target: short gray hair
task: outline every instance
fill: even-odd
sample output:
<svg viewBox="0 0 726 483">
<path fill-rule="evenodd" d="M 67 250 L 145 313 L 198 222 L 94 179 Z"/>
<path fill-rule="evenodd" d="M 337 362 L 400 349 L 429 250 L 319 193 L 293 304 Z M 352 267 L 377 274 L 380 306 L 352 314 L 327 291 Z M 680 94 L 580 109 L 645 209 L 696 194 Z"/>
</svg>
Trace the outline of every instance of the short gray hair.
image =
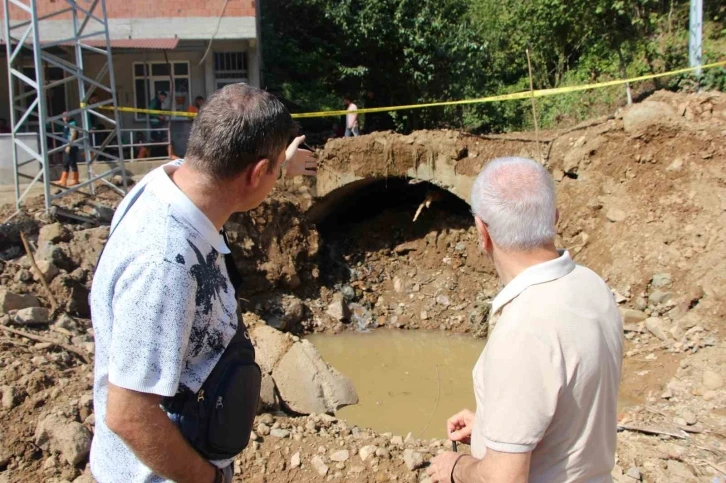
<svg viewBox="0 0 726 483">
<path fill-rule="evenodd" d="M 472 191 L 471 204 L 473 214 L 485 223 L 494 244 L 505 250 L 521 251 L 534 249 L 554 241 L 556 234 L 556 196 L 553 178 L 547 170 L 538 163 L 530 159 L 515 157 L 497 158 L 487 164 L 475 180 Z"/>
</svg>

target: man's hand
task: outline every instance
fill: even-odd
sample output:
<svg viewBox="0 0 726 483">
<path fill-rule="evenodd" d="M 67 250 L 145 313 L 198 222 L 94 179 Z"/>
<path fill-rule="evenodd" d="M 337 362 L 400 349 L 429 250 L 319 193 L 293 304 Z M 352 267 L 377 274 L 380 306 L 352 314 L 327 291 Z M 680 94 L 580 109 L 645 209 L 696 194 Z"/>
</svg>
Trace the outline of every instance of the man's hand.
<svg viewBox="0 0 726 483">
<path fill-rule="evenodd" d="M 157 475 L 179 483 L 211 483 L 215 480 L 216 469 L 190 446 L 177 428 L 160 406 L 161 396 L 134 391 L 119 387 L 109 383 L 106 413 L 106 423 L 108 428 L 122 439 L 137 457 Z"/>
<path fill-rule="evenodd" d="M 295 138 L 286 150 L 285 169 L 286 171 L 285 176 L 289 178 L 301 175 L 312 176 L 317 176 L 317 160 L 314 153 L 309 150 L 299 148 L 300 144 L 305 140 L 305 136 L 300 136 Z"/>
<path fill-rule="evenodd" d="M 447 483 L 451 482 L 452 471 L 457 460 L 464 455 L 451 452 L 446 452 L 437 456 L 431 460 L 430 465 L 427 469 L 427 473 L 433 483 L 444 482 L 442 483 Z"/>
<path fill-rule="evenodd" d="M 447 420 L 447 433 L 450 440 L 470 444 L 473 425 L 475 419 L 475 415 L 471 410 L 464 409 Z"/>
<path fill-rule="evenodd" d="M 66 145 L 65 152 L 66 154 L 70 154 L 71 148 L 71 147 L 69 144 L 67 147 Z"/>
</svg>

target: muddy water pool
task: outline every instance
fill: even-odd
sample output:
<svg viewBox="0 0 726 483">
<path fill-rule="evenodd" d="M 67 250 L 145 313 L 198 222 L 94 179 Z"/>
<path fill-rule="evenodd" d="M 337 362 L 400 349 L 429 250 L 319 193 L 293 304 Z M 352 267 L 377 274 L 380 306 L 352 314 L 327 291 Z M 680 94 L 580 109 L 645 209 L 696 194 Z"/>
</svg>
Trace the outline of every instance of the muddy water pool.
<svg viewBox="0 0 726 483">
<path fill-rule="evenodd" d="M 337 415 L 353 425 L 371 428 L 378 432 L 388 432 L 405 437 L 409 432 L 419 438 L 446 438 L 445 423 L 446 419 L 463 408 L 475 409 L 471 371 L 487 341 L 469 336 L 427 331 L 399 331 L 379 329 L 368 333 L 348 332 L 336 335 L 314 334 L 308 337 L 326 361 L 353 381 L 359 396 L 359 404 L 341 409 Z M 630 381 L 628 377 L 623 378 L 618 409 L 642 402 L 643 394 L 629 389 L 635 383 L 643 384 L 639 381 Z M 624 377 L 634 371 L 625 360 Z"/>
</svg>

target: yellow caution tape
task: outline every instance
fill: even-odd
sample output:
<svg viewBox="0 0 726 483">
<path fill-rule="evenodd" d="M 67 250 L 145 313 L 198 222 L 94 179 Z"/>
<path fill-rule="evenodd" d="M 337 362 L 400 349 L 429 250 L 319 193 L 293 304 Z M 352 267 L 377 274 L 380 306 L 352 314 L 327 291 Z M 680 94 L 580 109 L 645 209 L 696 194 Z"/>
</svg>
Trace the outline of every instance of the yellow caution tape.
<svg viewBox="0 0 726 483">
<path fill-rule="evenodd" d="M 582 85 L 528 91 L 455 101 L 445 101 L 419 104 L 357 109 L 353 111 L 341 110 L 300 113 L 293 113 L 292 118 L 308 118 L 340 116 L 353 113 L 360 114 L 448 106 L 486 103 L 502 101 L 530 99 L 532 97 L 536 98 L 622 85 L 691 72 L 719 67 L 726 66 L 725 60 L 696 67 L 685 68 L 663 73 L 645 75 L 622 80 L 622 79 Z M 124 112 L 194 118 L 198 114 L 193 112 L 141 109 L 125 107 L 117 107 L 117 111 Z M 114 110 L 113 107 L 103 106 L 98 109 L 109 110 Z"/>
</svg>

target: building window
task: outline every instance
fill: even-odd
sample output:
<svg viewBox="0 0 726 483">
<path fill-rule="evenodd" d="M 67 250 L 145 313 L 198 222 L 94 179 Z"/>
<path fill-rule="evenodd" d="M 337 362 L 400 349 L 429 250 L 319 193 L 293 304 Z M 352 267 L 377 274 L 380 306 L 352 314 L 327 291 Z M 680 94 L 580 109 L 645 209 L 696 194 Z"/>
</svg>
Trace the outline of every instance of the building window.
<svg viewBox="0 0 726 483">
<path fill-rule="evenodd" d="M 215 89 L 217 90 L 229 84 L 238 83 L 248 83 L 248 65 L 246 52 L 216 52 L 214 56 Z"/>
<path fill-rule="evenodd" d="M 168 64 L 164 62 L 134 62 L 134 100 L 136 108 L 146 109 L 159 90 L 167 93 L 167 98 L 163 106 L 163 110 L 185 111 L 191 102 L 190 98 L 191 88 L 190 65 L 188 61 L 172 61 Z M 143 114 L 135 113 L 135 121 L 143 121 L 147 117 Z M 174 88 L 172 97 L 170 66 L 173 72 Z M 171 117 L 172 120 L 187 119 L 184 117 Z"/>
</svg>

